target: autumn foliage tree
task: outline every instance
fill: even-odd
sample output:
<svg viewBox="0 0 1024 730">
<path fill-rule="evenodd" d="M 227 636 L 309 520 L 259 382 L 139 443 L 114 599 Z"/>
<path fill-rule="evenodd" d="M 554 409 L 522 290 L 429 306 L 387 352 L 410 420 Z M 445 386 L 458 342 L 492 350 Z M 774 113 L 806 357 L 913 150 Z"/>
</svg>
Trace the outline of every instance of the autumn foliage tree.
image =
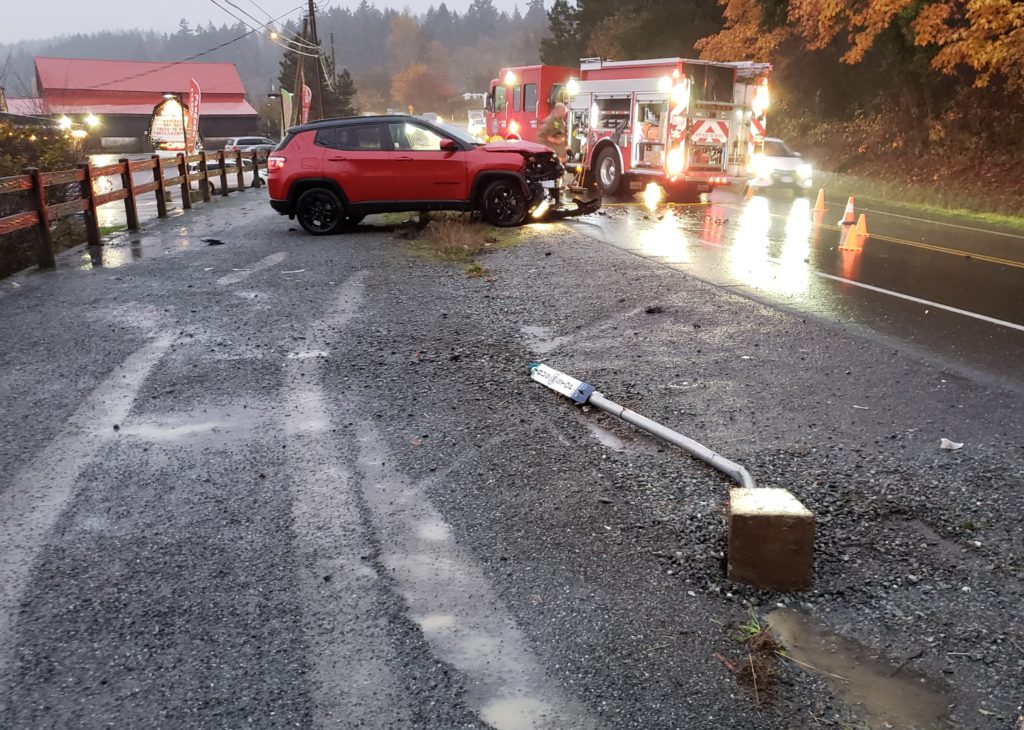
<svg viewBox="0 0 1024 730">
<path fill-rule="evenodd" d="M 453 90 L 445 77 L 425 64 L 417 63 L 405 68 L 394 75 L 392 83 L 392 98 L 404 106 L 411 106 L 415 112 L 428 111 L 443 107 L 453 95 Z"/>
</svg>

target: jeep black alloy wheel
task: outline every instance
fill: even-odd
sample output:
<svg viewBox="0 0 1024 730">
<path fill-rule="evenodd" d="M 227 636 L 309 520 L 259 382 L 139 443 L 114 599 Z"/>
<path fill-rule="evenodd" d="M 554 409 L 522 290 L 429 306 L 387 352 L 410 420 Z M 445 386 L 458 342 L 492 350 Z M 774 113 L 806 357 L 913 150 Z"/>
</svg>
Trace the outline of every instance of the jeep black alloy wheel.
<svg viewBox="0 0 1024 730">
<path fill-rule="evenodd" d="M 329 190 L 322 188 L 313 188 L 302 193 L 296 204 L 296 217 L 303 229 L 312 235 L 329 235 L 339 231 L 344 221 L 344 212 L 341 202 L 335 194 Z"/>
<path fill-rule="evenodd" d="M 482 211 L 485 218 L 490 224 L 499 227 L 508 227 L 520 225 L 525 219 L 527 215 L 527 202 L 525 194 L 519 182 L 509 179 L 500 179 L 489 184 L 484 191 Z"/>
</svg>

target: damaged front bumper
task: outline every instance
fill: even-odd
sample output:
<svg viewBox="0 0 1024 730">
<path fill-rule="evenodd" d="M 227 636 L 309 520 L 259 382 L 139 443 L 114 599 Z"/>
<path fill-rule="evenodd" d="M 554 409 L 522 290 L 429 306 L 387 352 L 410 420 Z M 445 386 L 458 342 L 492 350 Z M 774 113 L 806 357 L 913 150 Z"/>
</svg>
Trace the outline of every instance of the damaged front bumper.
<svg viewBox="0 0 1024 730">
<path fill-rule="evenodd" d="M 556 160 L 557 166 L 549 166 L 539 174 L 528 176 L 528 187 L 530 195 L 530 217 L 535 221 L 546 221 L 589 214 L 595 212 L 600 208 L 602 200 L 600 190 L 596 184 L 588 186 L 577 185 L 577 177 L 568 177 L 562 164 Z M 566 180 L 571 180 L 570 184 L 566 184 Z"/>
</svg>

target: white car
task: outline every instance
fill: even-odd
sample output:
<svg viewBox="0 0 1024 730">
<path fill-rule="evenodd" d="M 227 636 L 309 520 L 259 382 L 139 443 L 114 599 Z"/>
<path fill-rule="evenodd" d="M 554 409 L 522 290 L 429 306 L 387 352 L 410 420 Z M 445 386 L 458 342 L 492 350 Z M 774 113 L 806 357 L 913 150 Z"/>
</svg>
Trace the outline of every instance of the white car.
<svg viewBox="0 0 1024 730">
<path fill-rule="evenodd" d="M 811 164 L 804 161 L 799 153 L 792 150 L 783 140 L 776 138 L 766 138 L 763 152 L 754 155 L 751 165 L 752 178 L 749 184 L 756 187 L 776 187 L 787 188 L 799 191 L 810 189 L 813 185 L 813 170 Z"/>
<path fill-rule="evenodd" d="M 265 146 L 272 148 L 277 144 L 268 138 L 264 137 L 250 136 L 252 137 L 243 137 L 229 138 L 225 143 L 223 148 L 225 152 L 238 150 L 245 151 L 250 151 L 252 148 Z"/>
</svg>

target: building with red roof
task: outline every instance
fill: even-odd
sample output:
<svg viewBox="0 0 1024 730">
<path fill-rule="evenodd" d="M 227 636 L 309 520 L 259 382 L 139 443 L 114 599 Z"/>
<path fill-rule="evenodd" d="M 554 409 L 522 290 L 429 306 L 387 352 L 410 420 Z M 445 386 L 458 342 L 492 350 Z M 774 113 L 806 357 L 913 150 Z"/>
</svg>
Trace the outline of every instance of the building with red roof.
<svg viewBox="0 0 1024 730">
<path fill-rule="evenodd" d="M 258 114 L 245 98 L 245 89 L 234 63 L 152 62 L 36 57 L 35 62 L 38 98 L 7 98 L 8 113 L 27 116 L 67 116 L 75 122 L 82 122 L 91 115 L 99 120 L 92 135 L 93 146 L 120 151 L 143 151 L 147 149 L 146 137 L 154 107 L 170 93 L 188 99 L 190 77 L 198 81 L 202 94 L 200 133 L 208 150 L 227 137 L 257 134 Z"/>
</svg>

